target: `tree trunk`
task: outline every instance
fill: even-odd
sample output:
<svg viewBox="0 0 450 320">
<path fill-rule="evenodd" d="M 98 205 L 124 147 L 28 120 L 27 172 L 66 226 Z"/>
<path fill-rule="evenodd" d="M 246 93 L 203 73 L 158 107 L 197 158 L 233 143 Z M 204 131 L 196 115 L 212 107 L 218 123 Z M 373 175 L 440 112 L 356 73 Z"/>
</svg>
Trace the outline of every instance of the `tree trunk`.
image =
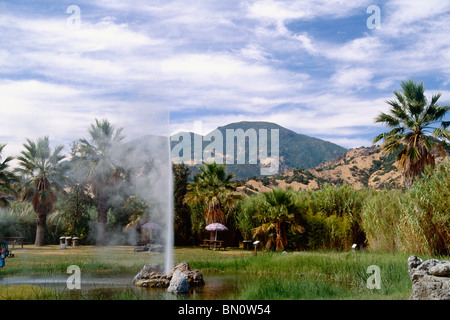
<svg viewBox="0 0 450 320">
<path fill-rule="evenodd" d="M 47 216 L 44 214 L 38 214 L 37 217 L 37 226 L 36 233 L 35 246 L 44 246 L 45 242 L 45 238 L 46 220 Z"/>
<path fill-rule="evenodd" d="M 107 215 L 108 209 L 105 200 L 99 200 L 98 207 L 98 211 L 97 209 L 98 215 L 97 231 L 96 238 L 96 245 L 101 246 L 107 245 L 106 244 L 106 231 Z"/>
<path fill-rule="evenodd" d="M 276 251 L 283 251 L 284 249 L 283 233 L 282 226 L 280 221 L 277 221 L 275 226 L 276 234 Z"/>
</svg>

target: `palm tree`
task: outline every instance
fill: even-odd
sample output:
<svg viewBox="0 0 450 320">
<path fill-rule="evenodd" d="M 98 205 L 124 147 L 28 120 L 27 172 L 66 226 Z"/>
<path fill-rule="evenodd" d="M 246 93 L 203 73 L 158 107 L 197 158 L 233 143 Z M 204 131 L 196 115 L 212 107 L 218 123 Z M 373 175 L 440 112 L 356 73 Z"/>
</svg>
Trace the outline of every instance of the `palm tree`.
<svg viewBox="0 0 450 320">
<path fill-rule="evenodd" d="M 391 106 L 389 114 L 381 113 L 374 121 L 378 123 L 384 123 L 392 130 L 374 137 L 373 144 L 383 140 L 382 149 L 389 154 L 398 151 L 397 157 L 399 170 L 403 172 L 405 187 L 409 188 L 413 183 L 416 178 L 421 176 L 427 165 L 435 167 L 435 157 L 433 153 L 436 150 L 444 156 L 447 154 L 444 148 L 447 148 L 450 137 L 450 130 L 446 129 L 450 126 L 450 121 L 443 121 L 446 114 L 450 109 L 450 106 L 440 106 L 437 103 L 442 93 L 438 93 L 432 96 L 431 102 L 427 105 L 427 99 L 424 93 L 424 88 L 423 83 L 417 83 L 411 80 L 401 82 L 403 92 L 393 91 L 396 99 L 385 101 Z"/>
<path fill-rule="evenodd" d="M 219 166 L 214 162 L 200 167 L 201 172 L 194 177 L 194 182 L 189 185 L 185 198 L 185 202 L 191 206 L 195 206 L 204 203 L 206 207 L 204 214 L 205 219 L 207 224 L 215 222 L 225 223 L 229 212 L 237 206 L 237 201 L 242 197 L 235 193 L 236 187 L 236 183 L 232 181 L 233 175 L 226 173 L 225 166 Z"/>
<path fill-rule="evenodd" d="M 90 136 L 90 141 L 84 139 L 80 139 L 74 144 L 72 161 L 76 172 L 81 173 L 82 179 L 87 181 L 96 199 L 98 216 L 97 237 L 97 245 L 104 245 L 108 210 L 110 209 L 110 199 L 117 191 L 117 187 L 123 177 L 124 170 L 120 165 L 115 154 L 120 146 L 124 136 L 122 136 L 123 128 L 117 128 L 105 119 L 101 121 L 95 118 L 95 123 L 91 125 L 88 131 Z"/>
<path fill-rule="evenodd" d="M 9 170 L 9 162 L 14 159 L 11 157 L 7 157 L 3 162 L 1 154 L 6 144 L 2 144 L 4 145 L 0 145 L 0 207 L 5 207 L 9 205 L 8 196 L 14 193 L 14 189 L 13 184 L 17 182 L 17 178 L 14 173 Z"/>
<path fill-rule="evenodd" d="M 21 152 L 21 156 L 17 157 L 18 163 L 17 173 L 21 175 L 24 180 L 23 195 L 24 199 L 30 199 L 34 210 L 37 216 L 37 225 L 35 245 L 40 246 L 44 245 L 45 232 L 47 215 L 52 212 L 54 204 L 57 200 L 56 192 L 64 192 L 63 187 L 68 178 L 67 174 L 69 167 L 67 163 L 63 162 L 65 156 L 61 154 L 64 146 L 59 144 L 52 152 L 50 145 L 48 136 L 40 138 L 35 142 L 27 138 L 27 143 L 23 145 L 25 149 Z"/>
<path fill-rule="evenodd" d="M 254 237 L 261 235 L 267 238 L 266 247 L 271 248 L 274 244 L 277 251 L 283 251 L 288 245 L 287 235 L 286 233 L 289 228 L 292 233 L 303 232 L 303 227 L 296 222 L 295 213 L 296 209 L 291 192 L 280 188 L 275 188 L 268 192 L 263 193 L 266 201 L 266 206 L 260 209 L 254 218 L 261 220 L 262 224 L 253 230 Z"/>
</svg>

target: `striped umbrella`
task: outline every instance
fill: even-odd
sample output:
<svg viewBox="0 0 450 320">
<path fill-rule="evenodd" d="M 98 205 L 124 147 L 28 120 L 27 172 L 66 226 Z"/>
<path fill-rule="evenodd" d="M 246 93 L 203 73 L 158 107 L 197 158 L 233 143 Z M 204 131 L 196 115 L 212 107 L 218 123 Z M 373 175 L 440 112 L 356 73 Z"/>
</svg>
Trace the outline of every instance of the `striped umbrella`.
<svg viewBox="0 0 450 320">
<path fill-rule="evenodd" d="M 148 229 L 148 230 L 152 230 L 161 229 L 161 226 L 153 222 L 148 222 L 150 223 L 146 223 L 141 226 L 141 228 Z"/>
<path fill-rule="evenodd" d="M 208 225 L 204 228 L 208 231 L 215 231 L 215 242 L 217 239 L 217 231 L 228 231 L 228 228 L 222 224 L 218 223 L 213 223 Z M 215 247 L 214 248 L 215 250 Z"/>
<path fill-rule="evenodd" d="M 151 241 L 152 237 L 152 230 L 157 230 L 161 229 L 161 226 L 156 223 L 152 222 L 149 222 L 144 224 L 140 227 L 143 229 L 145 229 L 149 230 L 149 238 Z"/>
<path fill-rule="evenodd" d="M 222 224 L 218 223 L 213 223 L 211 224 L 207 225 L 205 229 L 209 231 L 228 231 L 228 228 Z"/>
</svg>

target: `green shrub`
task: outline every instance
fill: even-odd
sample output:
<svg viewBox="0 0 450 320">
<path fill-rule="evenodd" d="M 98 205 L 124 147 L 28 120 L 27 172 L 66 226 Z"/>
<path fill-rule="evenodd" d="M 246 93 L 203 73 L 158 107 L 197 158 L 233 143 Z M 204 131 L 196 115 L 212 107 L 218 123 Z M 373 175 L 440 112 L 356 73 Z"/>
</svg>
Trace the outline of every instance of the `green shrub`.
<svg viewBox="0 0 450 320">
<path fill-rule="evenodd" d="M 439 254 L 446 255 L 450 254 L 450 161 L 447 160 L 445 163 L 440 165 L 433 171 L 429 166 L 423 175 L 423 179 L 414 184 L 411 189 L 406 192 L 404 197 L 400 199 L 401 216 L 399 221 L 398 230 L 402 240 L 402 247 L 406 250 L 419 253 L 432 254 Z"/>
<path fill-rule="evenodd" d="M 369 247 L 374 250 L 396 252 L 399 248 L 404 252 L 434 255 L 448 255 L 450 251 L 450 162 L 448 161 L 432 170 L 429 166 L 424 174 L 422 180 L 418 181 L 409 189 L 404 191 L 396 190 L 374 192 L 365 200 L 363 209 L 361 213 L 362 219 L 362 225 L 367 236 Z"/>
<path fill-rule="evenodd" d="M 363 204 L 364 196 L 366 191 L 357 191 L 346 183 L 336 188 L 326 183 L 321 190 L 309 191 L 306 198 L 296 197 L 300 201 L 306 201 L 306 206 L 305 217 L 306 221 L 304 243 L 308 249 L 322 248 L 325 249 L 336 249 L 340 250 L 350 248 L 354 242 L 360 245 L 365 245 L 365 234 L 361 226 L 361 218 L 360 214 Z"/>
<path fill-rule="evenodd" d="M 399 217 L 400 208 L 399 207 L 399 200 L 402 195 L 401 191 L 390 190 L 392 191 L 373 191 L 366 199 L 361 213 L 362 219 L 362 226 L 366 235 L 369 248 L 373 250 L 380 250 L 386 252 L 394 252 L 399 249 L 400 243 L 397 233 L 397 228 Z"/>
<path fill-rule="evenodd" d="M 322 249 L 349 249 L 353 243 L 364 246 L 372 250 L 386 252 L 396 252 L 400 250 L 407 253 L 435 255 L 450 255 L 450 159 L 433 169 L 428 168 L 424 174 L 423 179 L 417 182 L 408 190 L 389 190 L 377 191 L 365 189 L 357 190 L 350 186 L 345 184 L 335 187 L 325 183 L 321 189 L 312 191 L 297 191 L 292 194 L 294 202 L 297 223 L 304 228 L 303 233 L 287 233 L 290 249 L 305 249 L 309 250 Z M 256 211 L 264 209 L 262 195 L 255 195 L 246 199 L 241 205 L 236 215 L 236 221 L 242 233 L 246 234 L 259 223 L 254 219 Z"/>
<path fill-rule="evenodd" d="M 36 233 L 36 215 L 30 203 L 26 202 L 11 202 L 8 208 L 0 210 L 0 237 L 24 237 L 23 242 L 34 243 Z M 62 226 L 59 221 L 52 221 L 51 219 L 47 219 L 45 238 L 46 243 L 58 243 Z"/>
<path fill-rule="evenodd" d="M 258 227 L 257 221 L 255 217 L 264 204 L 265 200 L 263 194 L 259 194 L 252 196 L 245 199 L 239 203 L 237 211 L 235 215 L 235 222 L 237 227 L 243 236 L 244 240 L 249 240 L 253 239 L 252 233 L 254 228 Z"/>
</svg>

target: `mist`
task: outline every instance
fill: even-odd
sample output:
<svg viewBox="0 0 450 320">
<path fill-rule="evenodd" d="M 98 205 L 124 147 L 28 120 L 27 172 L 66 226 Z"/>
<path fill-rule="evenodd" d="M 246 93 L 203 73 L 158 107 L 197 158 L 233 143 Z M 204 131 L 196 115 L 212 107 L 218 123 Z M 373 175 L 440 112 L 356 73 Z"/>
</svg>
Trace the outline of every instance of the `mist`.
<svg viewBox="0 0 450 320">
<path fill-rule="evenodd" d="M 173 240 L 173 193 L 172 166 L 170 154 L 170 137 L 154 135 L 147 135 L 124 142 L 124 134 L 121 138 L 113 139 L 122 134 L 121 128 L 115 126 L 116 134 L 113 138 L 91 135 L 97 140 L 98 148 L 104 148 L 103 159 L 96 159 L 97 155 L 92 154 L 83 149 L 87 146 L 92 147 L 94 141 L 80 140 L 74 144 L 72 179 L 75 183 L 88 184 L 97 202 L 98 207 L 103 206 L 107 212 L 106 223 L 102 223 L 98 217 L 93 217 L 91 222 L 89 238 L 98 244 L 107 246 L 118 245 L 138 245 L 142 239 L 139 231 L 140 227 L 146 223 L 151 223 L 160 227 L 152 232 L 152 242 L 162 245 L 164 249 L 166 270 L 170 269 L 173 264 L 172 252 Z M 120 210 L 129 199 L 145 204 L 145 212 L 141 212 L 140 218 L 125 227 L 116 225 L 111 227 L 112 209 L 120 218 Z"/>
</svg>

